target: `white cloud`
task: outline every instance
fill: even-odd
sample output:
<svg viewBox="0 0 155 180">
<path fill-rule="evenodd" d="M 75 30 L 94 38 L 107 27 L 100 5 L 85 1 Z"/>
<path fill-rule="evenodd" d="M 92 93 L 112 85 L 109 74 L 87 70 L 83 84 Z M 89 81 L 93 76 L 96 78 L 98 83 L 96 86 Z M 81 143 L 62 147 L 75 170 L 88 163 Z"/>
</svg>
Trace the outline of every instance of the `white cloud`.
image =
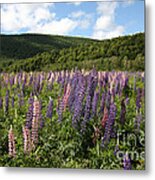
<svg viewBox="0 0 155 180">
<path fill-rule="evenodd" d="M 36 33 L 54 34 L 63 34 L 63 35 L 67 34 L 73 30 L 75 29 L 75 26 L 76 28 L 78 24 L 76 24 L 78 23 L 68 18 L 63 18 L 59 20 L 54 20 L 51 22 L 47 23 L 43 25 L 37 25 L 37 26 L 33 28 L 33 27 L 30 29 L 29 33 L 35 32 Z"/>
<path fill-rule="evenodd" d="M 99 16 L 98 17 L 96 20 L 95 26 L 94 27 L 94 31 L 92 37 L 96 39 L 106 39 L 116 37 L 122 35 L 124 32 L 124 27 L 120 25 L 117 25 L 115 22 L 116 9 L 118 6 L 118 2 L 114 1 L 112 2 L 108 1 L 110 2 L 98 2 L 97 5 L 97 9 L 96 9 Z"/>
<path fill-rule="evenodd" d="M 29 29 L 33 26 L 34 27 L 42 21 L 44 20 L 46 22 L 54 18 L 55 17 L 55 13 L 51 13 L 49 8 L 50 8 L 54 5 L 51 3 L 49 4 L 16 4 L 2 5 L 1 14 L 1 23 L 2 31 L 9 32 L 17 32 L 24 28 Z"/>
<path fill-rule="evenodd" d="M 81 11 L 72 12 L 70 16 L 71 17 L 76 18 L 80 18 L 81 16 L 85 16 L 86 14 L 86 13 L 80 10 Z"/>
<path fill-rule="evenodd" d="M 78 28 L 83 29 L 87 29 L 90 25 L 92 21 L 93 17 L 93 15 L 92 14 L 88 14 L 85 12 L 80 10 L 78 11 L 72 12 L 69 16 L 69 17 L 78 23 Z"/>
<path fill-rule="evenodd" d="M 115 12 L 116 7 L 118 6 L 118 2 L 114 1 L 108 1 L 110 2 L 106 1 L 104 2 L 98 2 L 97 5 L 97 13 L 101 14 L 102 15 L 113 15 Z"/>
<path fill-rule="evenodd" d="M 104 30 L 109 29 L 113 28 L 113 17 L 111 16 L 100 16 L 96 21 L 96 22 L 95 30 L 101 30 L 106 29 Z"/>
<path fill-rule="evenodd" d="M 91 20 L 91 15 L 86 13 L 82 11 L 72 12 L 71 15 L 66 16 L 62 18 L 58 18 L 56 13 L 52 11 L 52 7 L 55 5 L 50 3 L 51 4 L 15 4 L 3 5 L 2 8 L 2 20 L 1 24 L 2 28 L 2 32 L 9 33 L 20 33 L 23 29 L 27 32 L 30 33 L 34 33 L 55 34 L 59 34 L 63 35 L 67 34 L 71 32 L 76 28 L 81 29 L 85 29 L 89 27 Z"/>
</svg>

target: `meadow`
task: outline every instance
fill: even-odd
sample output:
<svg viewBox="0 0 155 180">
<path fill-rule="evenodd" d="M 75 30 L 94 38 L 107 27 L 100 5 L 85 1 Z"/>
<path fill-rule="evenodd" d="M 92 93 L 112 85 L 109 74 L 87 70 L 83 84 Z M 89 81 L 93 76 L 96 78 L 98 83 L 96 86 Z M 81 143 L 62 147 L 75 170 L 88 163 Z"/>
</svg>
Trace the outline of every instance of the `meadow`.
<svg viewBox="0 0 155 180">
<path fill-rule="evenodd" d="M 63 168 L 81 168 L 104 169 L 108 169 L 141 170 L 145 169 L 145 123 L 144 100 L 145 89 L 144 86 L 144 72 L 98 71 L 94 69 L 89 71 L 74 69 L 75 70 L 40 72 L 34 72 L 4 73 L 0 73 L 0 166 L 11 167 L 40 167 Z"/>
</svg>

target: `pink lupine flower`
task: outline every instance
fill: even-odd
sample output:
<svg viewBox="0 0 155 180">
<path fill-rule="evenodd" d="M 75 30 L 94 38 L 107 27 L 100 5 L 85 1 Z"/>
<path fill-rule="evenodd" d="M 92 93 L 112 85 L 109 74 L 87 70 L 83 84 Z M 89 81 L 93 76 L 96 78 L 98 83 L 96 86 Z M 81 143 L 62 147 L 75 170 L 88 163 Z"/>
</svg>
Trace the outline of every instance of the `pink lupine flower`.
<svg viewBox="0 0 155 180">
<path fill-rule="evenodd" d="M 105 107 L 104 110 L 104 114 L 102 119 L 101 122 L 102 127 L 105 128 L 105 125 L 107 121 L 109 116 L 107 107 Z"/>
<path fill-rule="evenodd" d="M 66 108 L 66 107 L 68 103 L 68 99 L 70 95 L 71 89 L 71 88 L 70 84 L 67 84 L 66 90 L 65 94 L 63 98 L 64 108 L 64 112 Z"/>
<path fill-rule="evenodd" d="M 39 100 L 35 97 L 34 99 L 33 106 L 33 112 L 32 127 L 32 144 L 34 145 L 38 143 L 38 130 L 39 126 L 40 114 L 40 104 Z"/>
<path fill-rule="evenodd" d="M 24 153 L 26 154 L 30 153 L 32 149 L 32 145 L 30 131 L 27 127 L 23 127 L 23 131 L 24 145 Z"/>
<path fill-rule="evenodd" d="M 15 146 L 15 139 L 12 127 L 11 125 L 8 135 L 8 142 L 9 150 L 9 154 L 11 157 L 15 157 L 16 153 Z"/>
</svg>

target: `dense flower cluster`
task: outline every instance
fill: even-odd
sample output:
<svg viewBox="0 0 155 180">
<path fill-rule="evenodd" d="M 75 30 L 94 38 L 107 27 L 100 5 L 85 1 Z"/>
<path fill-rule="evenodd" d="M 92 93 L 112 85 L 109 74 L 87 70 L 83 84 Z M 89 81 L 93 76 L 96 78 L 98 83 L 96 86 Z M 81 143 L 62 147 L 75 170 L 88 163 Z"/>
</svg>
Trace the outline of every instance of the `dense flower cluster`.
<svg viewBox="0 0 155 180">
<path fill-rule="evenodd" d="M 143 108 L 145 90 L 141 81 L 144 81 L 144 73 L 116 72 L 97 72 L 94 68 L 92 71 L 78 70 L 72 70 L 72 71 L 42 72 L 38 72 L 28 73 L 22 72 L 12 75 L 6 73 L 0 74 L 2 79 L 1 85 L 3 86 L 3 90 L 0 95 L 0 116 L 7 118 L 6 122 L 11 124 L 15 122 L 19 121 L 22 128 L 23 146 L 23 152 L 27 155 L 36 150 L 37 145 L 43 143 L 39 133 L 46 132 L 48 125 L 51 125 L 48 127 L 64 128 L 64 125 L 72 129 L 66 129 L 67 138 L 74 138 L 70 132 L 75 133 L 81 141 L 81 150 L 84 146 L 86 151 L 93 148 L 103 152 L 107 150 L 104 148 L 113 146 L 112 152 L 116 156 L 117 152 L 122 146 L 113 145 L 113 142 L 116 138 L 116 134 L 119 127 L 122 130 L 128 127 L 129 122 L 135 123 L 135 132 L 139 132 L 144 125 L 144 106 Z M 10 156 L 15 157 L 18 148 L 15 148 L 15 140 L 14 133 L 11 126 L 8 136 L 9 145 L 8 150 Z M 124 155 L 123 164 L 124 169 L 131 169 L 131 159 Z M 135 112 L 129 113 L 131 108 Z M 21 121 L 23 117 L 25 121 Z"/>
</svg>

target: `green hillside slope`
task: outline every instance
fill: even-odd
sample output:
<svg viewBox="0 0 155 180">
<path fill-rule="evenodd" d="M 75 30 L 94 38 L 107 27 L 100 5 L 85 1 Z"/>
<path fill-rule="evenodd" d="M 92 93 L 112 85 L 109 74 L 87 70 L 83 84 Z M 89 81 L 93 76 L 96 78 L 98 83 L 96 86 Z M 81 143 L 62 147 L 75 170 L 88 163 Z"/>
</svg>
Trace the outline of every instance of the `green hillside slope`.
<svg viewBox="0 0 155 180">
<path fill-rule="evenodd" d="M 125 36 L 101 41 L 84 38 L 61 36 L 42 35 L 36 34 L 12 35 L 1 35 L 1 42 L 0 71 L 18 71 L 22 70 L 27 71 L 56 70 L 69 69 L 77 67 L 80 69 L 84 68 L 88 70 L 95 66 L 99 70 L 119 70 L 140 71 L 144 71 L 145 40 L 145 33 L 139 33 L 133 35 Z"/>
</svg>

